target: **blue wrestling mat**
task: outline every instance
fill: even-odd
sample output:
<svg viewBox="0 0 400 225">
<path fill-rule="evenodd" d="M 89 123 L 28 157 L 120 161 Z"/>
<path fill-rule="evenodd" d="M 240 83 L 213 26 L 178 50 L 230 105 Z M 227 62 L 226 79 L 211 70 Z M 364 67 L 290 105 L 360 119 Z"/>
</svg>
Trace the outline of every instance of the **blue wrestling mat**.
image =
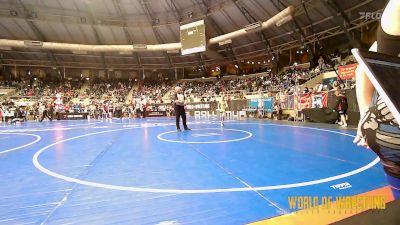
<svg viewBox="0 0 400 225">
<path fill-rule="evenodd" d="M 176 132 L 174 119 L 169 118 L 102 121 L 58 121 L 38 123 L 32 122 L 19 125 L 1 125 L 0 133 L 0 224 L 170 224 L 244 224 L 292 212 L 288 203 L 288 196 L 299 195 L 328 196 L 356 195 L 387 185 L 383 170 L 375 154 L 352 143 L 354 132 L 348 131 L 316 128 L 249 120 L 227 121 L 222 129 L 218 121 L 189 119 L 190 131 Z"/>
</svg>

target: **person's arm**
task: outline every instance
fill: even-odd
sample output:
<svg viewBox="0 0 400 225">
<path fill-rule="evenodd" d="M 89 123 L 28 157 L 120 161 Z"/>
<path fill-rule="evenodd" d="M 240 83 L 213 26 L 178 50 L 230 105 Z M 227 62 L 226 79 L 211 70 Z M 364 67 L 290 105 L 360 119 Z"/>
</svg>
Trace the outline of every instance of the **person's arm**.
<svg viewBox="0 0 400 225">
<path fill-rule="evenodd" d="M 367 76 L 362 68 L 358 67 L 356 70 L 356 94 L 360 112 L 360 116 L 362 119 L 366 112 L 369 108 L 372 102 L 373 96 L 375 89 Z"/>
<path fill-rule="evenodd" d="M 360 112 L 360 116 L 362 119 L 365 113 L 368 109 L 372 102 L 373 95 L 375 90 L 371 82 L 365 73 L 362 67 L 358 66 L 356 70 L 356 94 Z M 375 42 L 370 48 L 369 50 L 375 52 L 377 51 L 377 42 Z"/>
<path fill-rule="evenodd" d="M 334 108 L 333 106 L 333 110 L 334 112 L 337 111 L 341 102 L 341 98 L 338 96 L 336 96 Z"/>
<path fill-rule="evenodd" d="M 390 35 L 400 35 L 400 1 L 398 0 L 390 0 L 383 13 L 381 19 L 381 25 L 384 32 Z"/>
<path fill-rule="evenodd" d="M 356 71 L 356 84 L 357 84 L 356 88 L 357 98 L 359 105 L 361 116 L 366 111 L 371 103 L 374 90 L 375 90 L 372 84 L 367 77 L 364 71 L 359 67 L 358 67 Z M 381 25 L 384 32 L 390 35 L 400 35 L 400 1 L 396 0 L 390 0 L 384 11 L 382 15 L 381 21 Z M 376 52 L 377 50 L 377 42 L 375 42 L 369 50 Z"/>
<path fill-rule="evenodd" d="M 363 140 L 360 128 L 361 122 L 371 103 L 375 89 L 370 81 L 361 67 L 358 67 L 356 71 L 356 93 L 360 111 L 360 116 L 361 116 L 358 128 L 357 135 L 353 142 L 358 144 L 366 146 L 365 140 Z M 382 30 L 386 33 L 390 35 L 400 35 L 400 1 L 396 0 L 390 0 L 383 13 L 381 20 L 381 24 Z M 377 51 L 377 41 L 371 46 L 370 51 Z"/>
</svg>

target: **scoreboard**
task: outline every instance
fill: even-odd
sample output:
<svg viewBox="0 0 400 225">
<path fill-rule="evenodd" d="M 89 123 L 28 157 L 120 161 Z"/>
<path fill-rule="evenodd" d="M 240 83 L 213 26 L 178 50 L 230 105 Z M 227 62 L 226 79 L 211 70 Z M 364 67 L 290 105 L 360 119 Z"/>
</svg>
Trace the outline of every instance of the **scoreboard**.
<svg viewBox="0 0 400 225">
<path fill-rule="evenodd" d="M 204 20 L 199 20 L 201 21 L 198 21 L 187 24 L 180 26 L 180 32 L 181 50 L 181 54 L 184 55 L 206 51 L 206 46 L 205 25 Z"/>
</svg>

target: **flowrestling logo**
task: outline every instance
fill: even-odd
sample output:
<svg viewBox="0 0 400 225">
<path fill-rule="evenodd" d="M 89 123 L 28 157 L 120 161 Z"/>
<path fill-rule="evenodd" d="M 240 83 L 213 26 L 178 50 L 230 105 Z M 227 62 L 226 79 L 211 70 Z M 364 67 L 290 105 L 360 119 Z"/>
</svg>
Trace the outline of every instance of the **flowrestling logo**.
<svg viewBox="0 0 400 225">
<path fill-rule="evenodd" d="M 374 20 L 379 20 L 381 18 L 382 14 L 381 12 L 359 12 L 360 16 L 360 19 L 369 20 L 369 19 Z"/>
</svg>

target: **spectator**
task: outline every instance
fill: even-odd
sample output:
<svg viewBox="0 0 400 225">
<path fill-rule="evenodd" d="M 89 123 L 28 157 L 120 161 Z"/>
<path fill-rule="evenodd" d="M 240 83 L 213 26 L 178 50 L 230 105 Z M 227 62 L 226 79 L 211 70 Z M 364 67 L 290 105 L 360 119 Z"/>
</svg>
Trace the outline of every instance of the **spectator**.
<svg viewBox="0 0 400 225">
<path fill-rule="evenodd" d="M 342 126 L 340 127 L 347 127 L 347 113 L 348 105 L 346 95 L 339 91 L 336 91 L 335 94 L 337 99 L 336 100 L 335 111 L 337 111 L 339 115 L 339 122 L 338 124 Z"/>
</svg>

